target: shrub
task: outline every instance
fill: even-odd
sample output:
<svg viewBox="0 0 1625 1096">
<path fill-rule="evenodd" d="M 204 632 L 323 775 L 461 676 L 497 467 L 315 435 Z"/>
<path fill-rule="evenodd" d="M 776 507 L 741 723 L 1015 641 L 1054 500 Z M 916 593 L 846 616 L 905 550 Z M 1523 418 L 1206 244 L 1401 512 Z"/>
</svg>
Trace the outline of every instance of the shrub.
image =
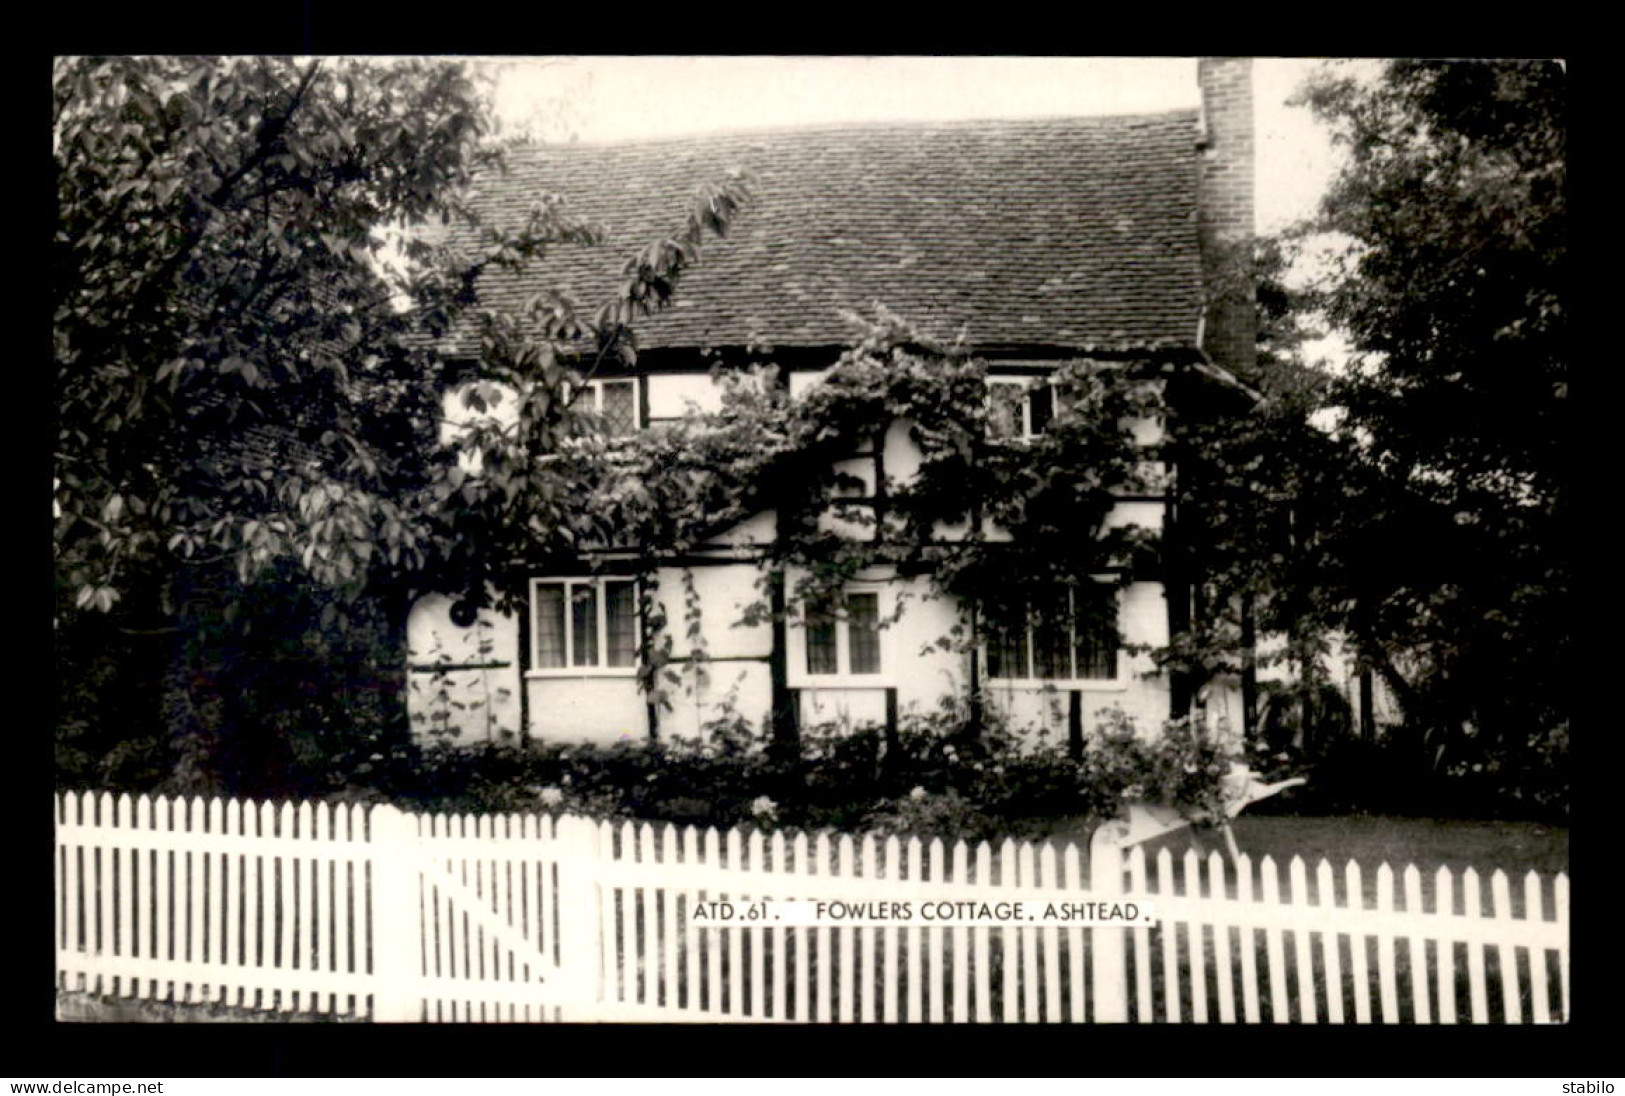
<svg viewBox="0 0 1625 1096">
<path fill-rule="evenodd" d="M 558 744 L 405 747 L 348 758 L 347 780 L 367 787 L 343 792 L 346 798 L 396 798 L 425 809 L 460 811 L 540 810 L 727 827 L 750 825 L 765 829 L 868 831 L 973 840 L 1042 836 L 1064 822 L 1118 816 L 1134 798 L 1173 803 L 1195 820 L 1211 816 L 1230 760 L 1218 744 L 1189 722 L 1177 721 L 1149 740 L 1120 712 L 1111 714 L 1079 759 L 1042 735 L 1020 736 L 993 720 L 972 735 L 965 709 L 949 702 L 933 711 L 905 713 L 890 736 L 881 727 L 828 724 L 805 728 L 798 757 L 772 749 L 765 730 L 731 712 L 705 726 L 700 735 L 610 745 Z"/>
<path fill-rule="evenodd" d="M 1332 744 L 1309 770 L 1309 783 L 1287 800 L 1272 803 L 1268 809 L 1315 813 L 1343 813 L 1354 811 L 1439 817 L 1508 818 L 1561 822 L 1566 818 L 1569 786 L 1567 726 L 1561 724 L 1546 731 L 1533 733 L 1516 749 L 1468 738 L 1444 751 L 1426 735 L 1401 727 L 1391 729 L 1375 740 L 1349 739 Z"/>
<path fill-rule="evenodd" d="M 1006 819 L 979 808 L 953 788 L 933 794 L 920 785 L 904 796 L 882 802 L 868 817 L 865 829 L 882 835 L 917 836 L 922 838 L 941 837 L 945 839 L 990 840 L 1006 836 L 1028 836 L 1013 830 Z"/>
</svg>

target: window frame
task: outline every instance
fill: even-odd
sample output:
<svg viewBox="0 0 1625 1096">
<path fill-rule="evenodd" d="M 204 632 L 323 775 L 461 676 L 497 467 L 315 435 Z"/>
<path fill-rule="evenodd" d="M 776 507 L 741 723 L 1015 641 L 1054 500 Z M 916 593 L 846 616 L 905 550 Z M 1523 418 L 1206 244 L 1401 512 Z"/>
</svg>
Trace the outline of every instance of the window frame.
<svg viewBox="0 0 1625 1096">
<path fill-rule="evenodd" d="M 1123 591 L 1115 592 L 1116 628 L 1119 632 L 1119 641 L 1113 649 L 1114 677 L 1044 677 L 1032 676 L 1038 661 L 1037 625 L 1030 605 L 1027 613 L 1025 627 L 1025 676 L 995 676 L 992 672 L 990 650 L 994 638 L 992 629 L 989 625 L 978 646 L 984 678 L 991 688 L 1049 688 L 1086 691 L 1090 690 L 1107 691 L 1121 690 L 1127 687 L 1128 679 L 1125 669 L 1125 659 L 1120 633 L 1123 610 Z M 1069 617 L 1067 644 L 1072 674 L 1076 673 L 1078 635 L 1074 624 L 1076 587 L 1068 586 L 1067 590 Z M 1106 580 L 1094 579 L 1103 586 Z"/>
<path fill-rule="evenodd" d="M 638 376 L 597 377 L 579 382 L 566 382 L 569 387 L 567 395 L 572 402 L 581 396 L 586 396 L 590 402 L 588 412 L 597 418 L 597 425 L 602 431 L 604 392 L 606 385 L 629 385 L 632 394 L 631 409 L 633 426 L 628 433 L 613 433 L 603 429 L 604 437 L 623 437 L 640 432 L 646 428 L 643 412 L 643 402 Z"/>
<path fill-rule="evenodd" d="M 855 595 L 872 595 L 875 600 L 875 650 L 878 668 L 873 672 L 852 672 L 851 620 L 844 608 L 834 616 L 836 667 L 835 672 L 814 672 L 809 667 L 809 606 L 803 599 L 799 605 L 800 622 L 788 630 L 788 674 L 790 687 L 857 688 L 885 688 L 893 684 L 886 620 L 889 600 L 887 584 L 882 582 L 853 581 L 841 587 L 842 599 Z"/>
<path fill-rule="evenodd" d="M 1050 424 L 1059 418 L 1059 396 L 1057 387 L 1049 376 L 993 375 L 986 376 L 988 419 L 988 439 L 995 442 L 1028 441 L 1041 437 Z M 992 410 L 994 406 L 994 389 L 1000 387 L 1017 388 L 1020 392 L 1020 408 L 1021 420 L 1018 433 L 1006 435 L 996 434 L 993 429 Z M 1042 430 L 1033 430 L 1033 395 L 1041 384 L 1049 389 L 1051 405 L 1050 417 Z"/>
<path fill-rule="evenodd" d="M 643 624 L 637 579 L 633 576 L 617 575 L 586 576 L 578 575 L 533 576 L 528 583 L 528 610 L 527 678 L 634 678 L 638 673 Z M 567 665 L 560 667 L 540 667 L 537 590 L 544 586 L 562 586 L 564 594 L 564 630 L 562 640 Z M 609 666 L 609 604 L 606 588 L 611 584 L 625 584 L 632 588 L 633 651 L 631 662 L 625 666 Z M 570 610 L 574 588 L 589 587 L 594 589 L 595 636 L 597 664 L 589 666 L 568 664 L 574 655 L 575 628 L 574 615 Z"/>
</svg>

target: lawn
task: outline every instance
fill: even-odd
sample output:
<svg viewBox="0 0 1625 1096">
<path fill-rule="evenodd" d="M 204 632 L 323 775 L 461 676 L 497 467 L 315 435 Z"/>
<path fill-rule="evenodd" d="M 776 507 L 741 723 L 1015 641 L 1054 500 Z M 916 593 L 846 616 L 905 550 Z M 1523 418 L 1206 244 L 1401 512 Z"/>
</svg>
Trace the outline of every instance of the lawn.
<svg viewBox="0 0 1625 1096">
<path fill-rule="evenodd" d="M 1283 865 L 1299 854 L 1312 869 L 1324 857 L 1339 871 L 1351 859 L 1372 873 L 1385 861 L 1397 871 L 1413 863 L 1426 874 L 1444 865 L 1456 873 L 1470 867 L 1483 874 L 1500 868 L 1516 878 L 1531 870 L 1546 874 L 1568 870 L 1568 829 L 1529 822 L 1472 821 L 1365 815 L 1327 817 L 1244 814 L 1232 824 L 1240 850 L 1255 861 L 1267 854 Z M 1215 848 L 1224 851 L 1224 843 L 1217 831 L 1179 831 L 1147 844 L 1147 852 L 1153 855 L 1165 846 L 1178 857 L 1193 844 L 1204 854 Z"/>
<path fill-rule="evenodd" d="M 1446 866 L 1455 878 L 1452 910 L 1465 912 L 1461 873 L 1470 867 L 1479 873 L 1482 907 L 1487 914 L 1492 908 L 1491 875 L 1498 869 L 1508 872 L 1512 916 L 1525 917 L 1523 877 L 1531 869 L 1542 875 L 1542 892 L 1551 895 L 1553 875 L 1568 870 L 1568 829 L 1528 822 L 1495 822 L 1360 815 L 1330 817 L 1261 815 L 1241 816 L 1233 825 L 1239 849 L 1252 860 L 1254 894 L 1261 893 L 1261 861 L 1266 855 L 1274 859 L 1283 897 L 1287 896 L 1287 867 L 1294 855 L 1305 858 L 1313 902 L 1320 902 L 1314 872 L 1323 858 L 1333 865 L 1334 904 L 1348 904 L 1343 871 L 1351 859 L 1361 866 L 1361 902 L 1368 908 L 1376 905 L 1377 869 L 1385 863 L 1395 870 L 1394 899 L 1399 908 L 1407 906 L 1401 871 L 1413 863 L 1420 871 L 1423 909 L 1435 909 L 1435 871 Z M 1216 831 L 1186 829 L 1146 843 L 1149 889 L 1161 890 L 1154 857 L 1166 848 L 1178 861 L 1193 847 L 1204 857 L 1215 849 L 1228 858 L 1222 836 Z M 1172 928 L 1166 924 L 1148 931 L 1148 972 L 1155 987 L 1150 1016 L 1163 1017 L 1165 956 L 1161 936 Z M 1400 1018 L 1413 1019 L 1411 951 L 1401 943 L 1394 953 Z M 1191 1017 L 1190 928 L 1179 929 L 1178 981 L 1181 1016 Z M 1466 944 L 1447 945 L 1454 963 L 1456 1013 L 1464 1019 L 1469 1015 Z M 1441 945 L 1427 940 L 1420 955 L 1426 994 L 1436 1017 L 1441 1002 L 1436 982 Z M 1346 1019 L 1354 1016 L 1356 988 L 1349 974 L 1354 942 L 1346 937 L 1336 944 L 1341 960 L 1340 994 Z M 1503 1019 L 1500 958 L 1489 948 L 1486 960 L 1489 1014 L 1491 1022 Z M 1200 929 L 1200 949 L 1212 1014 L 1216 1015 L 1214 928 Z M 1319 1018 L 1325 1019 L 1329 987 L 1318 933 L 1311 965 Z M 1532 1014 L 1527 968 L 1536 958 L 1519 949 L 1520 995 L 1525 1019 Z M 1552 1015 L 1559 1015 L 1556 955 L 1539 958 L 1547 969 Z M 1287 943 L 1285 974 L 1288 986 L 1296 986 L 1296 948 Z M 1241 985 L 1240 937 L 1231 931 L 1234 984 Z M 1375 940 L 1360 942 L 1374 980 L 1377 972 Z M 1088 830 L 1082 826 L 1056 836 L 1068 840 L 1086 839 Z M 1265 1018 L 1274 1015 L 1267 991 L 1261 996 Z M 1183 872 L 1176 866 L 1174 887 L 1184 893 Z M 1226 892 L 1235 897 L 1234 876 L 1228 874 Z M 1260 986 L 1267 986 L 1268 970 L 1259 968 Z M 1137 1018 L 1143 1002 L 1136 1002 L 1133 1011 Z M 1297 1019 L 1295 1006 L 1287 1015 Z"/>
<path fill-rule="evenodd" d="M 1289 864 L 1295 855 L 1304 858 L 1311 892 L 1316 894 L 1316 870 L 1323 858 L 1333 866 L 1335 904 L 1347 904 L 1344 870 L 1350 860 L 1360 865 L 1363 903 L 1372 908 L 1377 902 L 1377 870 L 1386 862 L 1395 872 L 1394 892 L 1398 907 L 1405 907 L 1402 870 L 1413 863 L 1420 871 L 1424 908 L 1433 908 L 1437 868 L 1447 867 L 1454 878 L 1453 910 L 1465 910 L 1461 873 L 1470 867 L 1479 873 L 1483 910 L 1492 910 L 1491 875 L 1498 869 L 1507 872 L 1513 915 L 1524 917 L 1524 875 L 1532 869 L 1543 876 L 1543 891 L 1550 894 L 1553 876 L 1568 869 L 1568 829 L 1532 822 L 1474 821 L 1367 815 L 1325 816 L 1243 815 L 1232 824 L 1239 848 L 1251 861 L 1255 895 L 1261 893 L 1263 857 L 1273 858 L 1283 897 L 1287 894 Z M 1148 882 L 1154 891 L 1160 889 L 1155 857 L 1165 849 L 1175 857 L 1177 878 L 1182 879 L 1181 858 L 1192 847 L 1205 859 L 1214 850 L 1226 857 L 1228 892 L 1234 897 L 1235 883 L 1221 832 L 1186 828 L 1145 843 Z M 1083 823 L 1057 831 L 1054 841 L 1075 841 L 1085 848 L 1090 828 Z"/>
</svg>

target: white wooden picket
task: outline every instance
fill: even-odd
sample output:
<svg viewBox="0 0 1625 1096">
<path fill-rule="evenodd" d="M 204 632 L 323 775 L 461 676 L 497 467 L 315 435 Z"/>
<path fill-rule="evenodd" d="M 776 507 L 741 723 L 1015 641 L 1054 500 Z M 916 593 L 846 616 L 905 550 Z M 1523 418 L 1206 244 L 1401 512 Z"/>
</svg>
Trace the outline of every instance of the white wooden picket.
<svg viewBox="0 0 1625 1096">
<path fill-rule="evenodd" d="M 1517 888 L 1505 873 L 1400 870 L 1263 860 L 1120 847 L 1114 827 L 1101 827 L 1089 847 L 932 840 L 776 833 L 592 821 L 571 816 L 406 814 L 392 807 L 67 793 L 56 796 L 56 945 L 59 989 L 105 995 L 394 1021 L 1011 1022 L 1559 1023 L 1569 1018 L 1568 879 L 1528 873 Z M 1128 895 L 1153 903 L 1159 923 L 1139 927 L 766 924 L 695 924 L 696 904 L 721 899 L 961 900 L 1108 900 Z"/>
</svg>

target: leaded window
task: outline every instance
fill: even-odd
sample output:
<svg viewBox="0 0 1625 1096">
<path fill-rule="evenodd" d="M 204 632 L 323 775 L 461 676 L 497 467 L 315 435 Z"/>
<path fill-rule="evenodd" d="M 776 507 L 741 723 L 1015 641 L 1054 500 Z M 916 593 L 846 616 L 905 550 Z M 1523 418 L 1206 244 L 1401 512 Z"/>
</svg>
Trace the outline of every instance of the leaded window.
<svg viewBox="0 0 1625 1096">
<path fill-rule="evenodd" d="M 828 597 L 810 601 L 805 614 L 806 672 L 811 675 L 874 675 L 882 672 L 879 608 L 879 593 L 871 591 L 850 591 L 843 595 L 839 603 Z"/>
<path fill-rule="evenodd" d="M 1063 588 L 1052 597 L 987 613 L 986 665 L 990 680 L 1116 680 L 1118 673 L 1118 641 L 1115 599 L 1105 587 L 1101 591 Z"/>
<path fill-rule="evenodd" d="M 585 672 L 625 670 L 635 666 L 637 642 L 637 606 L 634 580 L 628 579 L 565 578 L 532 580 L 532 668 L 536 670 Z"/>
</svg>

